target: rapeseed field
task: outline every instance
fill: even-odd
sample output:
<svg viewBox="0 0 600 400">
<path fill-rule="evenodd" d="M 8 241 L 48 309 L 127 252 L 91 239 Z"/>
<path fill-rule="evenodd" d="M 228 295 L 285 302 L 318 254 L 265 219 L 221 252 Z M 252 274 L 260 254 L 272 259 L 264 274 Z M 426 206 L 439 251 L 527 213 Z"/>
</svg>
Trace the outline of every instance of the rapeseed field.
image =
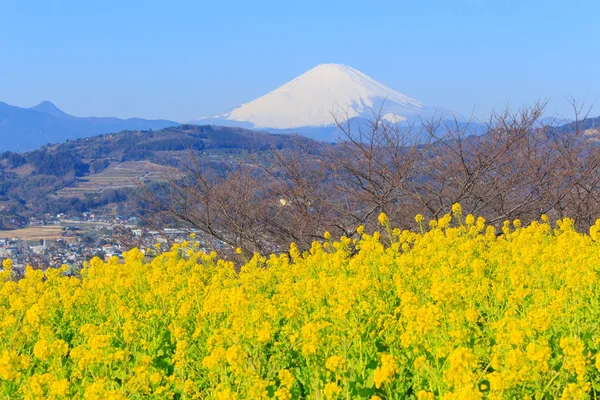
<svg viewBox="0 0 600 400">
<path fill-rule="evenodd" d="M 501 230 L 487 225 L 483 219 L 464 214 L 456 204 L 452 213 L 427 224 L 419 214 L 417 232 L 390 226 L 386 216 L 380 215 L 381 232 L 368 233 L 358 226 L 357 239 L 324 237 L 303 254 L 292 244 L 289 254 L 267 257 L 255 255 L 239 268 L 213 254 L 202 253 L 193 237 L 148 261 L 137 248 L 126 253 L 123 261 L 93 259 L 77 278 L 63 275 L 65 269 L 27 270 L 25 279 L 12 280 L 12 262 L 5 259 L 0 277 L 0 390 L 4 399 L 30 399 L 267 399 L 490 399 L 595 398 L 600 388 L 600 221 L 584 234 L 576 231 L 570 218 L 551 224 L 545 216 L 525 227 L 517 220 L 505 223 Z"/>
</svg>

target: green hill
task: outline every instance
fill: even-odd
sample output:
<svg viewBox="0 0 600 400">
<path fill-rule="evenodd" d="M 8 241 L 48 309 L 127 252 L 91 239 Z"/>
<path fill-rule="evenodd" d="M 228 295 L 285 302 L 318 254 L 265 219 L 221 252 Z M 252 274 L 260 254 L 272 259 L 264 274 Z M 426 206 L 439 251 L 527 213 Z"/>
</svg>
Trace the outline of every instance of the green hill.
<svg viewBox="0 0 600 400">
<path fill-rule="evenodd" d="M 25 153 L 5 152 L 0 154 L 0 213 L 5 216 L 14 215 L 25 217 L 47 213 L 51 214 L 91 210 L 108 204 L 123 202 L 140 179 L 150 182 L 160 180 L 161 174 L 171 168 L 178 168 L 191 152 L 200 155 L 199 160 L 212 163 L 230 162 L 231 158 L 241 157 L 247 151 L 259 152 L 271 149 L 291 148 L 301 142 L 313 142 L 308 139 L 286 135 L 277 135 L 238 128 L 188 125 L 182 125 L 155 131 L 126 131 L 115 134 L 108 134 L 74 140 L 55 145 L 45 146 L 37 150 Z"/>
</svg>

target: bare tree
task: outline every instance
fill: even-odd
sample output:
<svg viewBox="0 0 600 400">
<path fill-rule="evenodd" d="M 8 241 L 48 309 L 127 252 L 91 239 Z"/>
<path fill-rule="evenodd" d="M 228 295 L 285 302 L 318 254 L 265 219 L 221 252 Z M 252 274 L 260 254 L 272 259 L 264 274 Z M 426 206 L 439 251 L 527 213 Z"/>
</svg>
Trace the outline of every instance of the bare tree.
<svg viewBox="0 0 600 400">
<path fill-rule="evenodd" d="M 393 123 L 384 119 L 382 110 L 375 112 L 367 124 L 346 117 L 335 119 L 340 139 L 336 144 L 319 143 L 297 137 L 293 146 L 249 151 L 234 161 L 212 160 L 190 151 L 178 170 L 165 175 L 161 191 L 140 185 L 142 197 L 147 207 L 145 219 L 156 226 L 173 222 L 197 229 L 215 246 L 231 251 L 239 247 L 246 253 L 259 252 L 263 254 L 286 252 L 293 241 L 305 250 L 327 230 L 337 235 L 353 236 L 359 224 L 378 230 L 377 215 L 384 211 L 395 226 L 407 227 L 414 223 L 413 216 L 419 212 L 430 218 L 439 218 L 458 202 L 466 212 L 484 216 L 490 223 L 501 224 L 504 219 L 520 218 L 526 223 L 545 213 L 555 218 L 571 216 L 582 226 L 591 224 L 599 215 L 600 155 L 598 148 L 579 126 L 582 109 L 575 106 L 576 121 L 566 130 L 540 123 L 546 105 L 541 102 L 514 112 L 509 109 L 493 114 L 485 121 L 464 120 L 458 117 L 439 116 L 416 124 Z"/>
</svg>

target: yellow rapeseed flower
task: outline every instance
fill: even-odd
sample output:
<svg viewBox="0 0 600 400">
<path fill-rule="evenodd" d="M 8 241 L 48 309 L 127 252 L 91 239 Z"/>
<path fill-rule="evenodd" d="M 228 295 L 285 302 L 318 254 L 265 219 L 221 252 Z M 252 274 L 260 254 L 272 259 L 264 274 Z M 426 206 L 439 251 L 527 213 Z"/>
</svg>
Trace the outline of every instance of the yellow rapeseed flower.
<svg viewBox="0 0 600 400">
<path fill-rule="evenodd" d="M 388 223 L 388 219 L 387 215 L 383 212 L 379 214 L 378 219 L 379 223 L 383 226 L 386 226 Z"/>
<path fill-rule="evenodd" d="M 456 215 L 462 214 L 462 208 L 460 204 L 458 203 L 454 203 L 452 206 L 452 212 L 455 216 Z"/>
<path fill-rule="evenodd" d="M 325 385 L 324 391 L 325 399 L 333 399 L 337 398 L 340 393 L 342 392 L 342 388 L 337 385 L 338 384 L 334 382 L 330 382 Z"/>
<path fill-rule="evenodd" d="M 3 268 L 7 270 L 11 270 L 13 266 L 13 263 L 11 259 L 10 258 L 6 258 L 8 259 L 3 260 L 2 264 Z"/>
<path fill-rule="evenodd" d="M 397 364 L 395 358 L 388 354 L 382 354 L 381 359 L 380 366 L 375 369 L 374 374 L 374 380 L 376 388 L 380 388 L 384 384 L 390 382 L 393 377 L 394 377 L 398 370 Z"/>
<path fill-rule="evenodd" d="M 504 223 L 501 236 L 483 218 L 467 215 L 463 221 L 456 208 L 432 222 L 429 230 L 419 222 L 419 231 L 400 230 L 384 218 L 387 235 L 357 227 L 357 235 L 324 245 L 319 239 L 305 252 L 293 243 L 288 254 L 257 255 L 240 265 L 201 251 L 199 245 L 173 246 L 172 251 L 154 252 L 152 261 L 136 248 L 124 253 L 124 260 L 92 258 L 76 276 L 66 276 L 63 267 L 44 271 L 30 268 L 16 281 L 6 259 L 0 277 L 0 398 L 80 398 L 89 399 L 170 398 L 179 394 L 187 398 L 267 399 L 372 397 L 467 399 L 525 398 L 529 395 L 571 398 L 593 398 L 595 381 L 600 372 L 598 324 L 600 283 L 598 263 L 600 220 L 586 234 L 576 231 L 573 219 L 562 218 L 555 229 L 548 223 L 536 221 L 526 226 L 517 220 Z"/>
<path fill-rule="evenodd" d="M 329 357 L 326 362 L 326 368 L 331 371 L 334 372 L 338 371 L 338 370 L 343 368 L 345 364 L 345 360 L 341 357 L 336 355 Z"/>
</svg>

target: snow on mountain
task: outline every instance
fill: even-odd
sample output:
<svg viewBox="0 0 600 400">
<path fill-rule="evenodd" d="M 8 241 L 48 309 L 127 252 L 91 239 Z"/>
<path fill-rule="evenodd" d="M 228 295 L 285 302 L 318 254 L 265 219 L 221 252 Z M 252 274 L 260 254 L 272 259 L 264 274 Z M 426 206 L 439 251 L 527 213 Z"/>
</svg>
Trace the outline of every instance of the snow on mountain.
<svg viewBox="0 0 600 400">
<path fill-rule="evenodd" d="M 382 108 L 386 120 L 395 123 L 420 117 L 427 117 L 433 114 L 436 110 L 385 86 L 352 67 L 340 64 L 321 64 L 271 92 L 228 113 L 212 117 L 200 118 L 192 122 L 199 124 L 204 123 L 250 127 L 268 130 L 283 130 L 304 127 L 323 127 L 332 125 L 335 117 L 342 120 L 358 117 L 363 118 L 370 118 Z"/>
</svg>

